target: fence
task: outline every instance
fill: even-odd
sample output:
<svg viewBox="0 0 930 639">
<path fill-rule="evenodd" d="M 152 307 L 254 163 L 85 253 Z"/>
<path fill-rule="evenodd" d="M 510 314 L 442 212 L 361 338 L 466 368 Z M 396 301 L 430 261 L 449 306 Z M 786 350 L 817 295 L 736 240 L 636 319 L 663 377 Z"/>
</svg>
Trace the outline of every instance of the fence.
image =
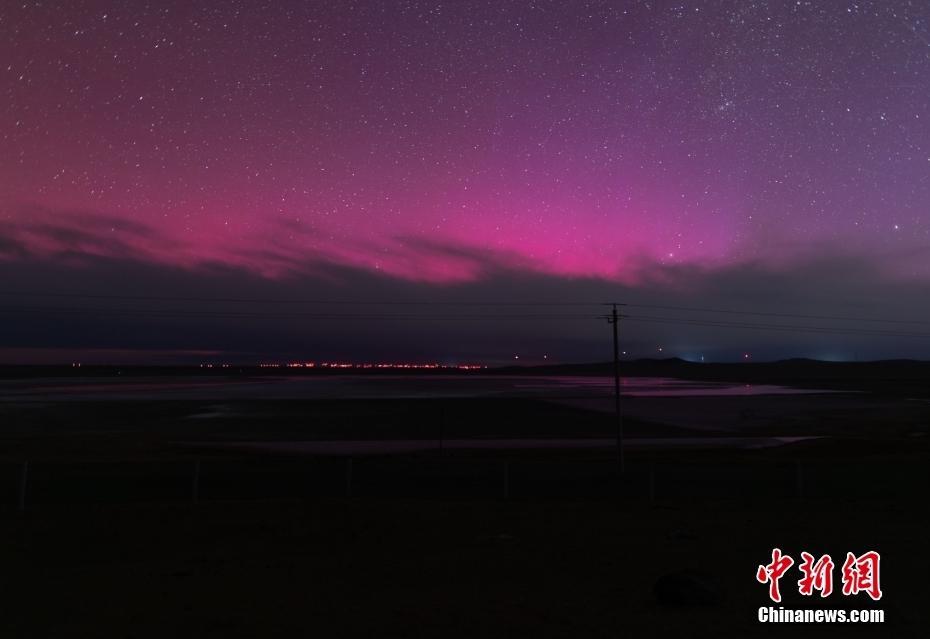
<svg viewBox="0 0 930 639">
<path fill-rule="evenodd" d="M 188 461 L 99 462 L 87 463 L 33 461 L 0 464 L 0 477 L 7 488 L 4 503 L 19 510 L 45 504 L 109 502 L 114 503 L 270 499 L 309 499 L 327 497 L 383 498 L 597 498 L 618 497 L 631 500 L 770 499 L 896 498 L 907 492 L 926 498 L 925 470 L 915 464 L 890 464 L 870 468 L 868 473 L 853 461 L 768 460 L 751 463 L 719 463 L 633 462 L 621 476 L 614 461 L 604 458 L 580 459 L 486 458 L 438 456 L 400 457 L 371 456 L 294 458 L 281 457 L 192 459 Z"/>
</svg>

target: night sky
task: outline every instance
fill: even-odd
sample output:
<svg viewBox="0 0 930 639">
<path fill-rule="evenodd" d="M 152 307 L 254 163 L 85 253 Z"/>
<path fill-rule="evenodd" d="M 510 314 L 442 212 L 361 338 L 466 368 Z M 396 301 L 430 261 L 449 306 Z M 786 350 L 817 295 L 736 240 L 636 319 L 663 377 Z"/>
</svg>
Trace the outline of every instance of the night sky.
<svg viewBox="0 0 930 639">
<path fill-rule="evenodd" d="M 644 316 L 695 317 L 693 311 L 629 309 L 629 356 L 742 357 L 930 357 L 930 267 L 930 9 L 926 1 L 724 2 L 290 2 L 7 2 L 0 6 L 0 284 L 0 361 L 48 361 L 73 357 L 119 361 L 329 357 L 504 361 L 516 354 L 576 361 L 607 356 L 607 329 L 594 319 L 560 318 L 311 320 L 319 305 L 275 317 L 227 317 L 228 313 L 277 313 L 281 304 L 208 301 L 215 298 L 413 301 L 601 301 L 813 315 L 818 318 L 736 317 L 738 321 L 827 328 L 831 331 L 772 330 L 650 322 Z M 446 314 L 462 308 L 426 307 L 351 307 L 351 312 Z M 597 314 L 598 309 L 535 307 L 533 312 Z"/>
</svg>

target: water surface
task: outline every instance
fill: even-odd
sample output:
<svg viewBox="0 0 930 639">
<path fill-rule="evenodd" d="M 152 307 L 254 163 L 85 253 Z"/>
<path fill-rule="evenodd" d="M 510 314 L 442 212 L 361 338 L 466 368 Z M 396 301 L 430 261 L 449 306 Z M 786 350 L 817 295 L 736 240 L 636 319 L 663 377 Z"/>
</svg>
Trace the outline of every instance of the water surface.
<svg viewBox="0 0 930 639">
<path fill-rule="evenodd" d="M 613 377 L 600 377 L 463 374 L 457 375 L 355 375 L 296 377 L 240 377 L 218 378 L 193 377 L 139 378 L 59 378 L 0 381 L 0 400 L 78 400 L 88 399 L 139 400 L 172 399 L 229 401 L 239 399 L 345 399 L 469 397 L 522 397 L 556 399 L 584 399 L 610 396 L 613 392 Z M 828 392 L 782 386 L 700 381 L 653 377 L 630 377 L 622 379 L 622 394 L 635 397 L 720 397 L 775 395 L 796 395 Z"/>
</svg>

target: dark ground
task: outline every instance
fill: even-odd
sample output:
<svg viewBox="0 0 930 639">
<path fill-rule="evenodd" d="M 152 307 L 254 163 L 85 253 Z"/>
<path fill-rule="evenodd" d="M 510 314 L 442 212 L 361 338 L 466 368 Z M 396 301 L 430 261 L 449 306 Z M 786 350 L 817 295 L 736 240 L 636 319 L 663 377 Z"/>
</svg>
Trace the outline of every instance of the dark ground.
<svg viewBox="0 0 930 639">
<path fill-rule="evenodd" d="M 0 589 L 2 637 L 376 637 L 922 636 L 926 620 L 925 552 L 929 408 L 901 400 L 880 411 L 831 408 L 809 413 L 826 438 L 774 449 L 629 451 L 624 481 L 618 485 L 613 450 L 577 453 L 528 451 L 466 452 L 354 458 L 349 476 L 347 459 L 233 454 L 203 445 L 230 441 L 392 438 L 467 437 L 604 437 L 615 432 L 612 416 L 533 400 L 472 399 L 241 403 L 121 402 L 0 403 Z M 773 545 L 798 558 L 802 550 L 839 557 L 872 549 L 881 552 L 883 599 L 876 605 L 864 595 L 803 601 L 796 593 L 797 568 L 782 580 L 786 607 L 884 608 L 886 624 L 853 626 L 761 625 L 755 620 L 758 607 L 771 603 L 754 577 L 756 565 L 768 562 Z M 657 577 L 679 569 L 700 571 L 719 585 L 722 600 L 709 606 L 661 606 L 652 592 Z M 627 436 L 679 438 L 692 431 L 630 419 Z M 29 459 L 24 511 L 18 510 L 23 461 Z M 754 431 L 777 435 L 777 422 Z M 723 429 L 700 433 L 710 437 L 734 434 Z"/>
<path fill-rule="evenodd" d="M 922 578 L 926 522 L 923 511 L 879 500 L 724 500 L 636 502 L 607 499 L 488 500 L 322 499 L 309 501 L 211 502 L 198 504 L 122 505 L 38 508 L 7 522 L 3 529 L 4 611 L 0 631 L 4 637 L 286 637 L 298 636 L 461 637 L 762 636 L 922 636 L 926 587 Z M 774 543 L 796 557 L 804 549 L 841 555 L 848 549 L 880 548 L 886 622 L 883 626 L 763 626 L 755 621 L 757 607 L 767 604 L 764 587 L 752 578 L 757 564 L 766 562 Z M 684 568 L 716 577 L 726 591 L 721 604 L 671 608 L 657 604 L 651 589 L 659 575 Z M 834 607 L 876 607 L 863 595 L 850 599 L 835 593 L 826 602 Z M 788 578 L 782 580 L 787 606 L 825 605 L 799 601 Z"/>
</svg>

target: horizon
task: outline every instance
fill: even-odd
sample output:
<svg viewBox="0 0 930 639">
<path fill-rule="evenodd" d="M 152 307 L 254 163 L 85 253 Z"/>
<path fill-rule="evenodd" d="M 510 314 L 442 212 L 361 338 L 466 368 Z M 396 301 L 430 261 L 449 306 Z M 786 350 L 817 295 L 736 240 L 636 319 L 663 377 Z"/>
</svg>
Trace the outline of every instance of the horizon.
<svg viewBox="0 0 930 639">
<path fill-rule="evenodd" d="M 613 367 L 611 360 L 573 361 L 551 361 L 542 359 L 537 361 L 486 363 L 481 362 L 454 364 L 431 361 L 409 362 L 375 362 L 338 360 L 325 362 L 305 361 L 277 362 L 228 362 L 218 361 L 194 363 L 161 363 L 100 361 L 96 362 L 82 362 L 74 361 L 39 363 L 15 363 L 0 361 L 0 368 L 72 369 L 79 373 L 81 369 L 172 369 L 221 371 L 235 369 L 259 370 L 269 372 L 333 372 L 356 371 L 375 372 L 388 371 L 439 372 L 491 372 L 514 369 L 534 369 L 580 367 Z M 649 364 L 654 365 L 673 364 L 704 365 L 729 365 L 824 364 L 828 365 L 871 364 L 930 364 L 930 359 L 913 359 L 903 358 L 860 360 L 818 359 L 800 357 L 766 360 L 743 358 L 728 360 L 691 360 L 674 356 L 664 358 L 644 357 L 619 359 L 621 365 Z"/>
</svg>

